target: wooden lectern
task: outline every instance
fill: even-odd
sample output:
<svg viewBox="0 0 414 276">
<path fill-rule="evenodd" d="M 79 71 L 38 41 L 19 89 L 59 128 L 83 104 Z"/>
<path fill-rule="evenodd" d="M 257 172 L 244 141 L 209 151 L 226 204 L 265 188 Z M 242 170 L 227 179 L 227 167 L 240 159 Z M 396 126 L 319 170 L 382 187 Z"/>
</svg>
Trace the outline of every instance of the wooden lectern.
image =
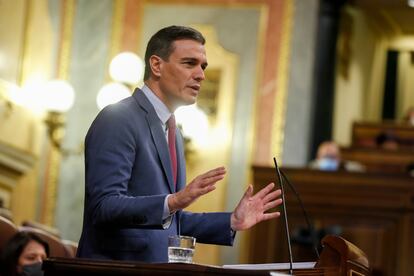
<svg viewBox="0 0 414 276">
<path fill-rule="evenodd" d="M 166 263 L 160 264 L 147 264 L 135 262 L 107 261 L 67 258 L 53 258 L 44 260 L 43 267 L 46 276 L 70 276 L 74 275 L 78 276 L 113 275 L 209 275 L 269 275 L 276 270 L 260 269 L 260 265 L 257 265 L 255 269 L 246 269 L 224 268 L 216 266 L 207 266 L 195 264 L 170 264 Z M 322 240 L 323 248 L 319 261 L 316 264 L 314 268 L 306 269 L 294 269 L 294 275 L 317 275 L 340 276 L 365 276 L 370 275 L 369 263 L 364 253 L 358 248 L 341 237 L 335 236 L 327 236 Z M 282 270 L 280 273 L 287 272 Z"/>
<path fill-rule="evenodd" d="M 282 170 L 296 188 L 317 231 L 318 235 L 334 234 L 339 235 L 354 244 L 363 251 L 368 257 L 373 274 L 384 276 L 414 276 L 414 268 L 412 264 L 414 257 L 414 178 L 407 175 L 370 173 L 356 173 L 344 171 L 330 172 L 300 168 L 293 168 L 281 167 Z M 282 220 L 278 219 L 263 222 L 257 225 L 250 230 L 248 249 L 248 263 L 263 263 L 286 262 L 288 250 Z M 300 205 L 293 192 L 287 186 L 285 190 L 290 232 L 293 241 L 292 250 L 295 261 L 306 261 L 316 259 L 310 240 L 299 239 L 303 237 L 310 237 L 308 233 L 301 234 L 302 229 L 308 229 Z M 273 167 L 254 166 L 254 186 L 256 191 L 264 187 L 267 183 L 275 181 L 275 171 Z"/>
</svg>

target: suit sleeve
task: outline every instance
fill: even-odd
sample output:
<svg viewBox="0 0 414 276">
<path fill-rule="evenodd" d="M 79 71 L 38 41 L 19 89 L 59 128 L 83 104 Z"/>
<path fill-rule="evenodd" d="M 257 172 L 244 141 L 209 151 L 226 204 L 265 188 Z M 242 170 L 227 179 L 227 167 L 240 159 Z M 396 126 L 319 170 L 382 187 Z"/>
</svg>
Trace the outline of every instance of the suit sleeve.
<svg viewBox="0 0 414 276">
<path fill-rule="evenodd" d="M 231 230 L 230 221 L 231 213 L 220 212 L 214 213 L 192 213 L 184 211 L 180 211 L 180 216 L 181 234 L 195 237 L 197 242 L 210 244 L 225 245 L 233 245 L 234 238 L 234 234 Z"/>
<path fill-rule="evenodd" d="M 139 148 L 136 132 L 139 126 L 135 125 L 131 119 L 131 114 L 122 110 L 122 106 L 108 108 L 100 113 L 89 130 L 85 143 L 86 189 L 87 210 L 91 215 L 94 225 L 102 224 L 120 227 L 149 228 L 163 228 L 163 208 L 166 194 L 154 195 L 130 195 L 129 185 L 133 184 L 131 178 L 133 167 L 137 165 L 146 165 L 144 164 L 135 164 L 135 158 L 136 152 Z"/>
</svg>

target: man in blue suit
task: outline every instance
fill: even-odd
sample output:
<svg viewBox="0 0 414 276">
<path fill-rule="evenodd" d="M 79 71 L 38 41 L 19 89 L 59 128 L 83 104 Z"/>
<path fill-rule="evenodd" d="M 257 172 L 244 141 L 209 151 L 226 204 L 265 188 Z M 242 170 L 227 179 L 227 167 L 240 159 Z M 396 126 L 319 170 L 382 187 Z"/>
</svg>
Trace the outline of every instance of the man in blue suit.
<svg viewBox="0 0 414 276">
<path fill-rule="evenodd" d="M 232 245 L 235 231 L 247 229 L 261 221 L 278 217 L 280 212 L 265 213 L 281 203 L 280 190 L 274 190 L 273 182 L 254 195 L 251 184 L 235 209 L 232 213 L 191 213 L 182 210 L 201 196 L 214 190 L 216 183 L 224 177 L 226 170 L 221 166 L 198 176 L 186 185 L 185 164 L 182 136 L 175 127 L 173 113 L 177 107 L 195 103 L 207 64 L 204 45 L 205 41 L 201 33 L 191 28 L 179 26 L 171 26 L 160 30 L 148 42 L 145 58 L 146 65 L 143 88 L 135 90 L 132 96 L 105 108 L 99 113 L 89 129 L 85 142 L 86 185 L 83 229 L 77 253 L 78 257 L 100 259 L 130 260 L 148 262 L 167 262 L 168 236 L 178 234 L 196 237 L 197 242 L 227 245 Z"/>
</svg>

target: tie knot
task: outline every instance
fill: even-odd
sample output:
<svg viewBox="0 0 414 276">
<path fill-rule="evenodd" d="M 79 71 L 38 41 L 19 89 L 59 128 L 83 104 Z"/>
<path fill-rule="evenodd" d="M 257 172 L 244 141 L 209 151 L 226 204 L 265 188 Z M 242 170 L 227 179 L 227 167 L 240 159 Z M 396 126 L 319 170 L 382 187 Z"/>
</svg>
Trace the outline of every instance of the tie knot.
<svg viewBox="0 0 414 276">
<path fill-rule="evenodd" d="M 167 121 L 168 130 L 169 129 L 175 129 L 176 127 L 175 117 L 173 113 Z"/>
</svg>

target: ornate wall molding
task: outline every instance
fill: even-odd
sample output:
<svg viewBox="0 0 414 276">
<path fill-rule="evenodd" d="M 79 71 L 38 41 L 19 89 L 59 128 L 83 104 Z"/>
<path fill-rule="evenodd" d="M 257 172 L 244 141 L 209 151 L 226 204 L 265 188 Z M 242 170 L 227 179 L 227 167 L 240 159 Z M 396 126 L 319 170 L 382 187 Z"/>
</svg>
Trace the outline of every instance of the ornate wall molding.
<svg viewBox="0 0 414 276">
<path fill-rule="evenodd" d="M 293 1 L 284 1 L 282 25 L 283 31 L 281 32 L 280 45 L 277 74 L 276 78 L 277 80 L 277 94 L 274 100 L 273 123 L 271 137 L 271 151 L 279 160 L 283 160 L 283 144 L 284 140 L 287 102 L 288 86 L 291 44 L 292 29 L 293 21 L 294 5 Z"/>
<path fill-rule="evenodd" d="M 9 208 L 10 206 L 10 200 L 11 194 L 19 179 L 19 178 L 34 166 L 36 159 L 36 157 L 30 153 L 14 147 L 4 143 L 0 141 L 0 202 L 4 207 Z"/>
<path fill-rule="evenodd" d="M 77 1 L 75 0 L 63 0 L 60 13 L 61 19 L 60 34 L 59 49 L 57 61 L 57 73 L 56 71 L 57 78 L 65 80 L 69 79 L 70 63 L 72 45 L 73 27 Z M 51 146 L 48 152 L 47 165 L 44 187 L 42 196 L 43 200 L 40 209 L 40 222 L 49 225 L 54 225 L 54 220 L 58 188 L 60 164 L 61 160 L 61 153 Z"/>
</svg>

